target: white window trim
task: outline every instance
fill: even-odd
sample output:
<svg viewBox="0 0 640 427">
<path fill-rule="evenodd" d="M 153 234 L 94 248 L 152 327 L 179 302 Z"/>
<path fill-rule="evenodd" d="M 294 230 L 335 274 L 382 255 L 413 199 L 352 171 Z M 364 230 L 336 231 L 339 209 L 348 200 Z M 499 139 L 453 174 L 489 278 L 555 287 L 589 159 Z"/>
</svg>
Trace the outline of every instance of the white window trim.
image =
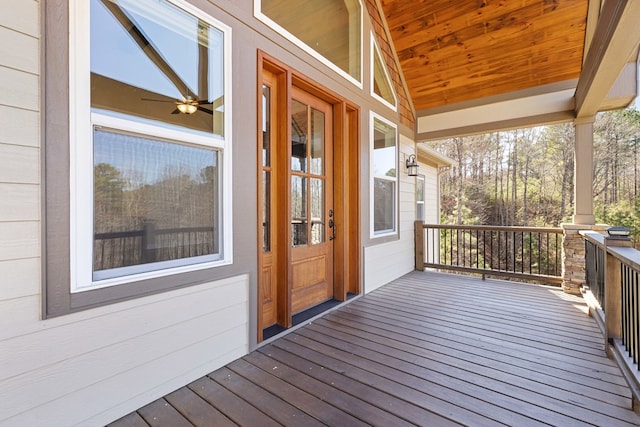
<svg viewBox="0 0 640 427">
<path fill-rule="evenodd" d="M 359 60 L 360 64 L 360 74 L 359 79 L 355 78 L 301 40 L 267 16 L 261 12 L 261 0 L 254 0 L 254 16 L 306 52 L 316 59 L 324 64 L 362 90 L 363 88 L 362 78 L 363 74 L 363 35 L 364 31 L 363 26 L 363 7 L 361 0 L 356 0 L 360 7 L 360 56 Z"/>
<path fill-rule="evenodd" d="M 375 39 L 375 35 L 372 31 L 370 34 L 371 46 L 370 53 L 371 51 L 370 62 L 370 93 L 372 97 L 395 112 L 397 111 L 397 97 L 393 83 L 390 77 L 383 57 Z M 394 100 L 394 104 L 390 103 L 382 97 L 375 93 L 375 86 L 374 82 L 375 78 L 375 53 L 377 53 L 382 63 L 385 76 L 390 86 L 391 92 Z"/>
<path fill-rule="evenodd" d="M 369 161 L 370 169 L 369 185 L 370 215 L 369 224 L 370 222 L 370 238 L 374 239 L 391 236 L 398 235 L 399 214 L 398 210 L 399 204 L 399 169 L 398 165 L 399 161 L 399 143 L 398 132 L 396 124 L 386 119 L 373 111 L 370 111 L 370 138 Z M 374 173 L 374 134 L 374 124 L 375 118 L 395 129 L 396 173 L 395 179 L 389 179 L 392 177 L 376 177 L 386 179 L 389 181 L 395 181 L 394 202 L 394 224 L 392 230 L 374 231 L 374 224 L 375 203 L 374 194 L 374 180 L 376 176 Z"/>
<path fill-rule="evenodd" d="M 85 36 L 90 33 L 90 3 L 85 0 L 69 0 L 69 77 L 70 121 L 69 125 L 70 169 L 70 292 L 75 293 L 181 273 L 195 271 L 233 263 L 232 136 L 232 106 L 231 61 L 232 57 L 231 28 L 182 0 L 166 0 L 178 7 L 208 23 L 223 33 L 224 53 L 224 90 L 225 96 L 224 139 L 214 135 L 210 137 L 90 112 L 90 38 Z M 95 125 L 133 132 L 146 136 L 169 138 L 217 149 L 222 170 L 221 201 L 221 259 L 199 264 L 186 265 L 96 281 L 93 280 L 93 197 L 80 197 L 88 194 L 93 195 L 93 142 L 93 129 Z"/>
</svg>

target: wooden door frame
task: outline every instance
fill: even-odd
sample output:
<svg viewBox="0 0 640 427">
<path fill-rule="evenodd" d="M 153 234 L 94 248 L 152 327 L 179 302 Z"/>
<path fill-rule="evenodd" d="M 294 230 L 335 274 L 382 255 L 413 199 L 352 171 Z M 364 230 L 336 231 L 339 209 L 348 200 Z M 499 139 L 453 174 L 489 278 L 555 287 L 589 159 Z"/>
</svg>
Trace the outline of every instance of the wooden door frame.
<svg viewBox="0 0 640 427">
<path fill-rule="evenodd" d="M 333 166 L 334 220 L 337 226 L 337 233 L 334 242 L 333 299 L 344 302 L 349 294 L 360 294 L 362 290 L 361 279 L 360 220 L 359 151 L 359 134 L 360 109 L 335 93 L 312 81 L 296 71 L 258 50 L 257 115 L 257 202 L 258 244 L 257 329 L 258 342 L 262 341 L 264 328 L 271 325 L 262 325 L 263 293 L 263 263 L 262 236 L 263 230 L 261 214 L 262 204 L 262 97 L 263 77 L 265 70 L 273 75 L 278 88 L 275 101 L 278 112 L 277 128 L 270 130 L 277 133 L 275 137 L 278 141 L 291 139 L 288 121 L 293 86 L 309 93 L 332 105 L 334 126 L 333 135 Z M 291 227 L 276 227 L 275 240 L 276 246 L 271 249 L 275 271 L 276 293 L 275 300 L 278 325 L 287 328 L 292 327 L 291 292 L 291 270 L 289 262 L 291 258 Z M 290 204 L 289 172 L 283 173 L 282 166 L 273 186 L 281 196 L 279 209 Z M 277 155 L 276 163 L 288 165 L 291 148 L 289 144 L 282 144 L 288 147 L 286 151 Z"/>
</svg>

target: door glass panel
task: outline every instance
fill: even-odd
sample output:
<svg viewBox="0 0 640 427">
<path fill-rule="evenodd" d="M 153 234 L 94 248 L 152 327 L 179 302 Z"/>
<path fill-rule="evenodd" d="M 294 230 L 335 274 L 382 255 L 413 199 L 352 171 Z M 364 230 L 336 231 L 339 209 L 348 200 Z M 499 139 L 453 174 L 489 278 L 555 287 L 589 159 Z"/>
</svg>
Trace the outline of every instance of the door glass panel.
<svg viewBox="0 0 640 427">
<path fill-rule="evenodd" d="M 270 189 L 270 177 L 271 173 L 268 171 L 263 171 L 262 184 L 263 184 L 262 193 L 262 215 L 263 237 L 263 252 L 270 252 L 271 243 L 270 228 L 270 218 L 271 214 L 270 207 L 270 198 L 271 194 Z"/>
<path fill-rule="evenodd" d="M 325 138 L 324 131 L 325 118 L 323 112 L 311 108 L 311 174 L 322 175 L 324 167 L 324 142 Z"/>
<path fill-rule="evenodd" d="M 307 172 L 307 151 L 308 129 L 308 109 L 306 105 L 296 100 L 292 100 L 291 115 L 291 147 L 292 151 L 291 168 L 294 171 L 303 172 Z"/>
<path fill-rule="evenodd" d="M 325 224 L 324 211 L 325 213 L 324 204 L 324 180 L 322 179 L 311 178 L 310 182 L 311 186 L 311 240 L 311 244 L 323 243 L 325 240 Z"/>
<path fill-rule="evenodd" d="M 271 152 L 270 141 L 271 134 L 270 130 L 271 126 L 270 121 L 270 104 L 271 98 L 270 87 L 263 85 L 262 104 L 262 110 L 263 114 L 262 123 L 262 135 L 263 139 L 262 144 L 263 144 L 262 151 L 262 161 L 263 166 L 270 166 L 271 162 L 270 161 Z"/>
<path fill-rule="evenodd" d="M 308 222 L 307 217 L 307 178 L 299 176 L 292 176 L 291 199 L 291 213 L 292 235 L 292 245 L 297 246 L 306 245 L 308 241 L 307 234 L 307 226 Z"/>
</svg>

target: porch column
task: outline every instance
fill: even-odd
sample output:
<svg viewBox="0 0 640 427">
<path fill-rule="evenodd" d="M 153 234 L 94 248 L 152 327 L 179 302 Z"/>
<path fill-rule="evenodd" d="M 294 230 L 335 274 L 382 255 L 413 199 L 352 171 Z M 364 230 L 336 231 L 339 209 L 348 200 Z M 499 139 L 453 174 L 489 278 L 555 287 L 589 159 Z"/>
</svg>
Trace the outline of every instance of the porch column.
<svg viewBox="0 0 640 427">
<path fill-rule="evenodd" d="M 574 207 L 573 224 L 578 224 L 591 225 L 595 224 L 595 217 L 593 213 L 593 127 L 594 117 L 580 118 L 574 121 L 575 131 L 574 168 Z"/>
<path fill-rule="evenodd" d="M 593 128 L 594 117 L 577 119 L 574 121 L 575 133 L 574 164 L 574 207 L 573 224 L 562 224 L 563 231 L 562 262 L 562 275 L 563 279 L 562 288 L 567 293 L 579 295 L 581 287 L 586 283 L 585 254 L 585 242 L 579 231 L 591 230 L 596 221 L 593 212 Z"/>
</svg>

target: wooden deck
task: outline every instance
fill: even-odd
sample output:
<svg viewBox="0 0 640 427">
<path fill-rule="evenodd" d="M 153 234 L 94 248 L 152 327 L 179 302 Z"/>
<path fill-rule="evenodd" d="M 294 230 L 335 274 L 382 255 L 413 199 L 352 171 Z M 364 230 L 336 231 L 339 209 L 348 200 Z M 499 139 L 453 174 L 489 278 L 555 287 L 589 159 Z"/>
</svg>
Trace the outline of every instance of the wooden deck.
<svg viewBox="0 0 640 427">
<path fill-rule="evenodd" d="M 631 395 L 617 367 L 605 354 L 601 335 L 581 298 L 566 295 L 559 289 L 431 272 L 413 272 L 268 344 L 240 359 L 115 422 L 112 426 L 269 426 L 273 425 L 336 426 L 471 425 L 640 426 L 640 416 L 631 410 Z"/>
</svg>

